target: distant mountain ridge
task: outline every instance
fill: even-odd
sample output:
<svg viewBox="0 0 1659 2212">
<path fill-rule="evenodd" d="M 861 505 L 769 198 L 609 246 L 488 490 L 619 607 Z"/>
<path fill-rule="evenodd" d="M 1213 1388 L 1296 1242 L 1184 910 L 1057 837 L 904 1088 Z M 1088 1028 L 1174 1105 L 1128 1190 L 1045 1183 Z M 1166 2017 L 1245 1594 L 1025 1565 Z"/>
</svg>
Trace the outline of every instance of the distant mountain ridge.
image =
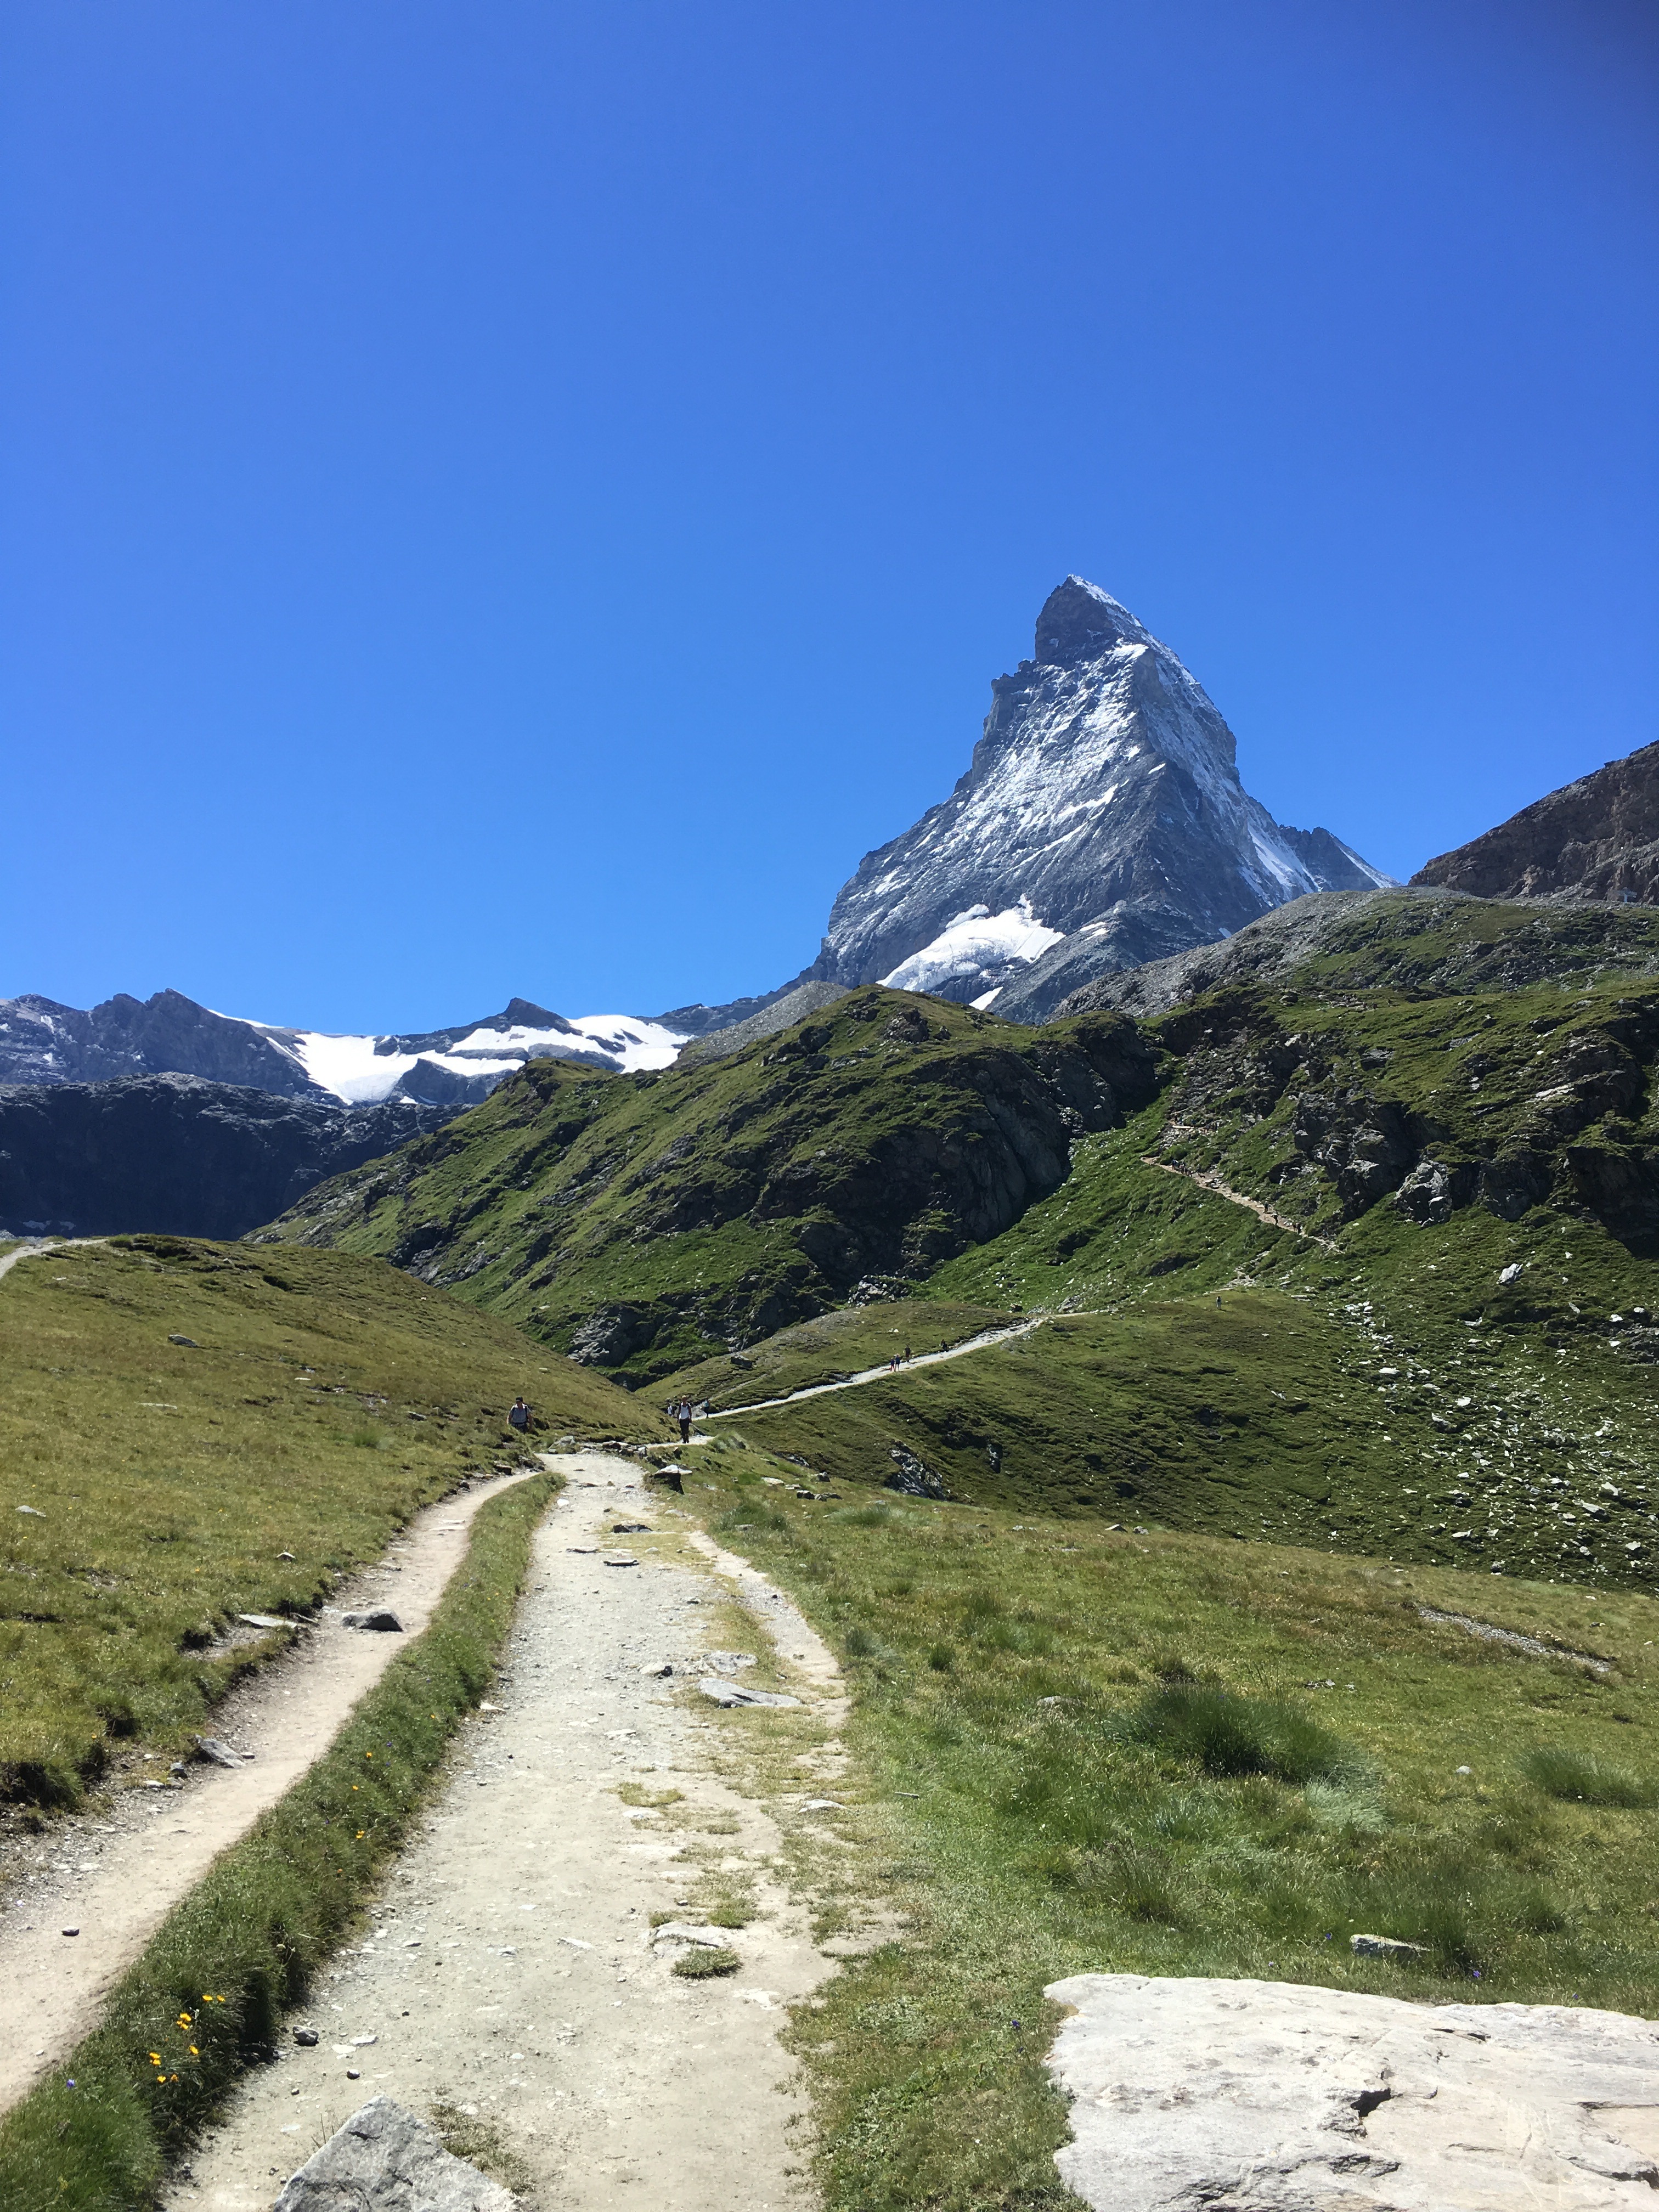
<svg viewBox="0 0 1659 2212">
<path fill-rule="evenodd" d="M 122 993 L 86 1012 L 33 994 L 0 1002 L 0 1084 L 42 1085 L 94 1082 L 172 1073 L 259 1090 L 273 1096 L 357 1107 L 393 1100 L 455 1109 L 479 1101 L 530 1057 L 563 1058 L 613 1072 L 660 1066 L 671 1061 L 684 1036 L 657 1024 L 627 1016 L 587 1016 L 573 1020 L 515 997 L 501 1012 L 445 1030 L 410 1035 L 332 1035 L 223 1016 L 169 988 L 143 1001 Z"/>
<path fill-rule="evenodd" d="M 874 981 L 987 1005 L 1014 1020 L 1042 1021 L 1068 993 L 1101 974 L 1219 940 L 1275 907 L 1312 892 L 1383 889 L 1393 882 L 1328 830 L 1281 826 L 1241 785 L 1232 732 L 1179 658 L 1101 588 L 1073 574 L 1050 594 L 1037 619 L 1034 658 L 993 682 L 993 704 L 969 768 L 951 794 L 899 838 L 867 855 L 836 900 L 820 956 L 803 977 L 853 987 Z"/>
</svg>

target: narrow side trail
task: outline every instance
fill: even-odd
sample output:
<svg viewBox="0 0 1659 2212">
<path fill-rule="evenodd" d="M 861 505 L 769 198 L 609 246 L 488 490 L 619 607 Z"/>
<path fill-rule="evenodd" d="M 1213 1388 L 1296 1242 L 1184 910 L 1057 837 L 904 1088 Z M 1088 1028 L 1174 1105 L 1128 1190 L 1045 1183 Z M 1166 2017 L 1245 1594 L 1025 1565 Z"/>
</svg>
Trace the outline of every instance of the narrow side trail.
<svg viewBox="0 0 1659 2212">
<path fill-rule="evenodd" d="M 21 1261 L 32 1256 L 41 1256 L 64 1248 L 60 1239 L 55 1242 L 27 1242 L 20 1244 L 15 1249 L 0 1255 L 0 1279 L 3 1279 Z M 76 1240 L 98 1243 L 103 1240 Z"/>
<path fill-rule="evenodd" d="M 646 1485 L 634 1462 L 586 1453 L 556 1460 L 568 1485 L 538 1531 L 532 1571 L 491 1706 L 462 1733 L 447 1781 L 387 1881 L 368 1937 L 320 1982 L 308 2017 L 320 2038 L 250 2076 L 227 2118 L 166 2198 L 171 2212 L 263 2212 L 290 2172 L 369 2097 L 385 2094 L 425 2114 L 443 2101 L 506 2142 L 537 2212 L 632 2205 L 658 2212 L 778 2212 L 810 2202 L 790 2124 L 801 2112 L 777 2036 L 787 2005 L 807 1996 L 832 1967 L 777 1867 L 793 1827 L 811 1826 L 811 1797 L 835 1776 L 845 1707 L 835 1658 L 775 1588 L 695 1531 L 689 1515 Z M 793 1708 L 721 1712 L 696 1692 L 700 1653 L 738 1637 L 763 1658 L 769 1633 Z M 657 1919 L 701 1927 L 721 1895 L 748 1900 L 748 1924 L 712 1930 L 741 1961 L 731 1977 L 682 1979 L 672 1965 L 697 1947 L 652 1927 Z M 720 1765 L 759 1758 L 805 1768 L 763 1803 L 720 1778 Z"/>
<path fill-rule="evenodd" d="M 1142 1155 L 1141 1164 L 1190 1182 L 1204 1190 L 1250 1212 L 1267 1225 L 1288 1232 L 1334 1253 L 1341 1249 L 1336 1241 L 1312 1231 L 1247 1194 L 1237 1190 L 1212 1171 L 1182 1167 L 1151 1155 Z"/>
<path fill-rule="evenodd" d="M 808 1386 L 783 1395 L 705 1413 L 698 1417 L 701 1421 L 721 1420 L 801 1401 L 823 1395 L 863 1387 L 889 1378 L 894 1372 L 905 1372 L 953 1360 L 1027 1334 L 1054 1316 L 1043 1315 L 984 1332 L 945 1351 L 913 1357 L 896 1370 L 884 1364 L 857 1373 L 844 1380 Z"/>
<path fill-rule="evenodd" d="M 182 1788 L 114 1787 L 94 1810 L 8 1852 L 9 1880 L 0 1893 L 0 2112 L 8 2108 L 95 2025 L 110 1988 L 219 1853 L 240 1837 L 307 1771 L 399 1650 L 424 1628 L 467 1548 L 471 1516 L 492 1496 L 528 1477 L 519 1474 L 450 1497 L 416 1515 L 380 1562 L 351 1578 L 313 1626 L 270 1633 L 295 1644 L 220 1704 L 204 1726 L 249 1760 L 235 1769 L 193 1765 Z M 365 1603 L 394 1609 L 404 1634 L 346 1630 L 340 1613 Z M 145 1770 L 160 1779 L 167 1770 L 159 1763 Z"/>
</svg>

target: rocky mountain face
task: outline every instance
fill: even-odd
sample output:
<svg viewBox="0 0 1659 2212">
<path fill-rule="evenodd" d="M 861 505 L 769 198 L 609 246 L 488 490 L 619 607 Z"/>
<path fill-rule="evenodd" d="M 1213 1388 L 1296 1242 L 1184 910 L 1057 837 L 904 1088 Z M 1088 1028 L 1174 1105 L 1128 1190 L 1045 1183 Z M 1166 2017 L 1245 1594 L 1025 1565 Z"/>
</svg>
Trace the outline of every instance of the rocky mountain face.
<svg viewBox="0 0 1659 2212">
<path fill-rule="evenodd" d="M 556 1057 L 607 1070 L 665 1065 L 685 1035 L 630 1016 L 592 1016 L 572 1020 L 516 997 L 498 1014 L 426 1034 L 355 1036 L 313 1032 L 219 1015 L 171 989 L 143 1001 L 121 994 L 86 1012 L 33 994 L 0 1002 L 0 1083 L 54 1085 L 174 1073 L 264 1091 L 275 1096 L 356 1106 L 392 1098 L 457 1109 L 487 1097 L 501 1080 L 532 1057 Z"/>
<path fill-rule="evenodd" d="M 1391 881 L 1327 830 L 1280 826 L 1241 786 L 1232 732 L 1179 658 L 1100 588 L 1073 575 L 1048 596 L 1037 621 L 1033 658 L 993 683 L 993 704 L 970 767 L 951 795 L 898 839 L 867 855 L 835 902 L 822 951 L 807 977 L 850 987 L 873 982 L 983 1004 L 994 991 L 998 1013 L 1026 1023 L 1047 1018 L 1065 996 L 1097 975 L 1222 939 L 1274 907 L 1314 891 L 1374 890 Z"/>
<path fill-rule="evenodd" d="M 1546 796 L 1463 847 L 1432 860 L 1410 880 L 1413 885 L 1442 887 L 1493 899 L 1540 898 L 1659 905 L 1659 743 L 1652 743 Z"/>
<path fill-rule="evenodd" d="M 453 1109 L 391 1101 L 351 1111 L 338 1103 L 167 1073 L 105 1080 L 0 1086 L 0 1234 L 86 1236 L 142 1231 L 233 1239 L 292 1205 L 317 1182 L 379 1157 L 443 1124 Z"/>
</svg>

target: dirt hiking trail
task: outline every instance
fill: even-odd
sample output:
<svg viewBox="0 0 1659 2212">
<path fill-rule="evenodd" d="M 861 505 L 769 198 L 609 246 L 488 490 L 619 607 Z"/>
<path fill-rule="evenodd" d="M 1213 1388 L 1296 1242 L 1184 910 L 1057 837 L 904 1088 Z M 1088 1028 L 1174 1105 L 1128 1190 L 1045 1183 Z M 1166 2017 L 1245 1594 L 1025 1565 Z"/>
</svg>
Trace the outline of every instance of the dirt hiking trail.
<svg viewBox="0 0 1659 2212">
<path fill-rule="evenodd" d="M 192 1762 L 182 1788 L 116 1787 L 94 1801 L 95 1809 L 38 1838 L 21 1837 L 6 1847 L 0 1904 L 0 2111 L 4 2111 L 96 2023 L 110 1986 L 139 1954 L 172 1908 L 201 1879 L 217 1854 L 241 1835 L 309 1769 L 396 1654 L 424 1628 L 467 1548 L 472 1516 L 489 1498 L 527 1478 L 521 1474 L 456 1493 L 416 1515 L 379 1563 L 354 1575 L 312 1626 L 268 1633 L 295 1645 L 216 1705 L 204 1727 L 220 1741 L 252 1758 L 234 1770 Z M 361 1605 L 390 1607 L 403 1625 L 403 1634 L 344 1629 L 339 1615 Z M 159 1761 L 135 1771 L 164 1783 L 167 1767 Z"/>
<path fill-rule="evenodd" d="M 780 1396 L 699 1413 L 698 1423 L 735 1419 L 745 1414 L 799 1402 L 817 1396 L 862 1387 L 923 1367 L 948 1362 L 1020 1337 L 1040 1327 L 1045 1319 L 1074 1317 L 1041 1315 L 1009 1325 L 988 1330 L 941 1352 L 914 1356 L 895 1369 L 885 1363 L 856 1373 L 844 1380 L 806 1386 Z"/>
<path fill-rule="evenodd" d="M 774 1586 L 696 1531 L 689 1513 L 629 1461 L 585 1453 L 552 1460 L 568 1486 L 543 1521 L 497 1689 L 459 1737 L 447 1778 L 386 1881 L 364 1939 L 320 1979 L 307 2020 L 320 2038 L 252 2075 L 165 2200 L 171 2212 L 264 2212 L 288 2177 L 354 2110 L 384 2094 L 426 2115 L 441 2101 L 505 2146 L 518 2165 L 512 2179 L 540 2212 L 635 2205 L 642 2212 L 781 2212 L 810 2203 L 791 2063 L 777 2040 L 787 2005 L 806 1997 L 833 1967 L 779 1869 L 792 1828 L 812 1829 L 815 1798 L 842 1771 L 842 1689 L 834 1657 Z M 798 1705 L 725 1711 L 698 1692 L 702 1675 L 750 1685 L 771 1678 Z M 749 1772 L 757 1759 L 794 1770 L 763 1802 L 720 1778 L 722 1766 Z M 696 1980 L 676 1976 L 673 1964 L 716 1942 L 738 1954 L 735 1973 Z M 737 1928 L 708 1924 L 721 1899 L 740 1900 L 754 1916 Z M 752 1669 L 721 1646 L 736 1640 L 757 1657 Z"/>
</svg>

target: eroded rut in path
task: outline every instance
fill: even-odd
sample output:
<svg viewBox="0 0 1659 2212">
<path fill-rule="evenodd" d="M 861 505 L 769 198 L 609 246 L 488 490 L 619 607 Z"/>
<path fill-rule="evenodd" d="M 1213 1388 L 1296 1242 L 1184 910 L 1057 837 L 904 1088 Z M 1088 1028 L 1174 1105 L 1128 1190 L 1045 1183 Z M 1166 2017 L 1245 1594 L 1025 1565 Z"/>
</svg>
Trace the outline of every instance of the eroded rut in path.
<svg viewBox="0 0 1659 2212">
<path fill-rule="evenodd" d="M 777 2035 L 787 2005 L 810 1993 L 831 1967 L 778 1866 L 786 1832 L 838 1771 L 843 1703 L 834 1658 L 776 1589 L 696 1534 L 689 1515 L 645 1484 L 635 1464 L 590 1454 L 556 1461 L 569 1485 L 544 1519 L 492 1706 L 463 1733 L 448 1776 L 416 1838 L 391 1872 L 366 1939 L 319 1983 L 307 2021 L 320 2032 L 314 2050 L 285 2040 L 279 2062 L 256 2073 L 167 2200 L 171 2212 L 263 2212 L 289 2174 L 361 2104 L 383 2093 L 427 2115 L 441 2099 L 496 2134 L 515 2159 L 528 2199 L 546 2212 L 631 2203 L 659 2212 L 781 2212 L 805 2200 L 805 2148 L 789 2133 L 799 2111 Z M 778 1685 L 800 1705 L 725 1714 L 696 1691 L 701 1655 L 730 1640 L 734 1591 L 749 1607 L 742 1638 L 763 1663 L 732 1678 L 759 1680 L 775 1656 Z M 696 1946 L 653 1931 L 653 1917 L 701 1929 L 721 1898 L 745 1903 L 754 1917 L 718 1935 L 741 1962 L 732 1975 L 690 1980 L 672 1970 Z M 787 1749 L 793 1778 L 763 1803 L 719 1777 L 726 1756 L 775 1761 Z M 617 1522 L 647 1522 L 654 1533 L 616 1533 Z M 636 1565 L 607 1565 L 607 1551 L 631 1552 Z"/>
</svg>

